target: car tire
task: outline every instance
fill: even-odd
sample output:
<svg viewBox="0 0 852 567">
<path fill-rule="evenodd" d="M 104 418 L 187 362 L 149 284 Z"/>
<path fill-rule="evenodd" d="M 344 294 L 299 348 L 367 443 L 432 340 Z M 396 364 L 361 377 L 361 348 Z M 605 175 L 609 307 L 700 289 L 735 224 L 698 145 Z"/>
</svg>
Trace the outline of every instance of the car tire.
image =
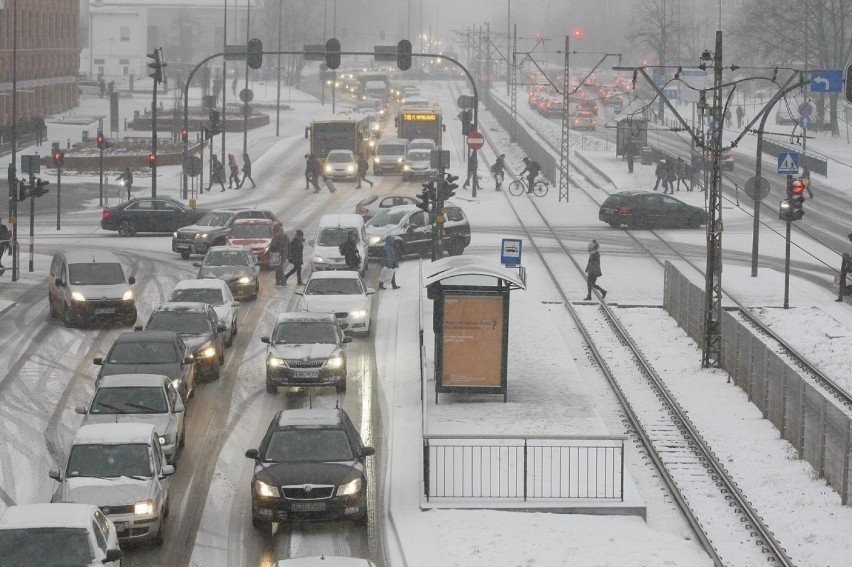
<svg viewBox="0 0 852 567">
<path fill-rule="evenodd" d="M 63 321 L 66 327 L 73 329 L 76 318 L 73 313 L 70 307 L 66 304 L 63 310 Z"/>
<path fill-rule="evenodd" d="M 225 343 L 225 346 L 228 347 L 232 346 L 234 341 L 234 337 L 237 335 L 236 321 L 232 322 L 231 332 L 228 338 Z"/>
<path fill-rule="evenodd" d="M 217 360 L 217 363 L 209 369 L 207 371 L 205 374 L 205 381 L 210 382 L 219 380 L 220 376 L 220 368 Z"/>
<path fill-rule="evenodd" d="M 183 260 L 187 260 L 190 259 L 190 251 L 180 251 L 180 255 Z"/>
<path fill-rule="evenodd" d="M 448 252 L 451 256 L 457 256 L 463 254 L 464 246 L 463 242 L 459 239 L 454 239 L 450 241 L 450 242 L 447 248 Z"/>
<path fill-rule="evenodd" d="M 278 389 L 276 385 L 267 381 L 266 384 L 266 392 L 272 394 L 277 394 Z"/>
<path fill-rule="evenodd" d="M 267 520 L 258 517 L 252 514 L 252 527 L 258 530 L 265 531 L 270 531 L 271 527 L 271 523 Z"/>
<path fill-rule="evenodd" d="M 182 430 L 178 445 L 179 448 L 183 448 L 185 444 L 185 428 L 184 426 L 184 430 Z M 176 450 L 175 461 L 177 460 L 177 452 Z"/>
<path fill-rule="evenodd" d="M 119 236 L 126 237 L 132 236 L 136 233 L 137 229 L 134 223 L 127 221 L 122 221 L 118 226 L 117 233 L 118 231 Z"/>
<path fill-rule="evenodd" d="M 138 312 L 134 309 L 131 316 L 127 317 L 123 320 L 125 326 L 132 326 L 136 323 L 138 316 Z"/>
<path fill-rule="evenodd" d="M 165 512 L 162 518 L 161 517 L 159 528 L 157 533 L 152 540 L 152 545 L 157 547 L 163 545 L 164 541 L 163 535 L 165 527 L 166 517 Z"/>
<path fill-rule="evenodd" d="M 48 297 L 49 311 L 49 317 L 52 318 L 58 318 L 58 313 L 55 308 L 53 303 L 52 298 L 49 293 Z"/>
<path fill-rule="evenodd" d="M 341 383 L 340 383 L 336 385 L 336 393 L 339 394 L 345 394 L 346 392 L 347 386 L 345 378 L 344 379 Z"/>
<path fill-rule="evenodd" d="M 691 228 L 695 229 L 699 229 L 703 226 L 704 220 L 703 216 L 697 216 L 689 223 L 688 227 Z"/>
<path fill-rule="evenodd" d="M 619 228 L 619 223 L 614 223 L 610 222 L 612 223 L 607 223 L 613 228 Z"/>
</svg>

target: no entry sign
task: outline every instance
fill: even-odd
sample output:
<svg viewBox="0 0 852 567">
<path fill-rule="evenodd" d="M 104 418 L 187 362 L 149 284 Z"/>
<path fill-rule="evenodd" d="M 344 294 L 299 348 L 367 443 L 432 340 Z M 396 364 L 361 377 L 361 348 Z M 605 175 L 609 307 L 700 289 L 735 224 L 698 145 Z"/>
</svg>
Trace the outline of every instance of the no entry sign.
<svg viewBox="0 0 852 567">
<path fill-rule="evenodd" d="M 468 147 L 473 150 L 477 150 L 483 147 L 485 142 L 484 138 L 482 134 L 476 131 L 471 131 L 467 136 L 466 142 Z"/>
</svg>

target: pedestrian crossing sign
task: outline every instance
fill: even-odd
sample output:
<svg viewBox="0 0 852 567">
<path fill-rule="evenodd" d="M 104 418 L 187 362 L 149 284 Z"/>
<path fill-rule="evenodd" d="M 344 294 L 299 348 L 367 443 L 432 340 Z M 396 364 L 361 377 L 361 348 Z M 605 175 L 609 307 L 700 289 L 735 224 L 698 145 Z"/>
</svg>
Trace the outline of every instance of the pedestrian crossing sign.
<svg viewBox="0 0 852 567">
<path fill-rule="evenodd" d="M 799 171 L 799 154 L 796 152 L 782 152 L 777 155 L 778 162 L 777 173 L 784 175 L 796 175 Z"/>
</svg>

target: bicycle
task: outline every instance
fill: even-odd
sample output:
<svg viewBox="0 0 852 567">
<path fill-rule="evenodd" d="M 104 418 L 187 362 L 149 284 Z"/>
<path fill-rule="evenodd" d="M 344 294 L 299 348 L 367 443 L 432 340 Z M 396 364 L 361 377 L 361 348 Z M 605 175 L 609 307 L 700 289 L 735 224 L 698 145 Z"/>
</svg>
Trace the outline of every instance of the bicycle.
<svg viewBox="0 0 852 567">
<path fill-rule="evenodd" d="M 508 188 L 509 193 L 514 196 L 519 196 L 527 192 L 528 186 L 523 178 L 517 178 L 511 182 Z M 535 180 L 532 192 L 536 197 L 544 197 L 547 193 L 549 189 L 549 184 L 543 178 Z"/>
</svg>

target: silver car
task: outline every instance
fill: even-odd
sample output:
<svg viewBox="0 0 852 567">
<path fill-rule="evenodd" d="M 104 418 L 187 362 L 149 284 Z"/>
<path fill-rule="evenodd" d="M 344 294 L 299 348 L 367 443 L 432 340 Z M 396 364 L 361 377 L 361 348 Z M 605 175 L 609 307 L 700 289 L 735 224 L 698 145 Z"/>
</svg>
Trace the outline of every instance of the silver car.
<svg viewBox="0 0 852 567">
<path fill-rule="evenodd" d="M 237 319 L 240 303 L 235 301 L 229 287 L 223 280 L 212 278 L 183 280 L 176 285 L 168 301 L 173 302 L 199 302 L 211 305 L 217 315 L 219 322 L 224 323 L 226 327 L 226 346 L 231 346 L 237 333 Z"/>
</svg>

